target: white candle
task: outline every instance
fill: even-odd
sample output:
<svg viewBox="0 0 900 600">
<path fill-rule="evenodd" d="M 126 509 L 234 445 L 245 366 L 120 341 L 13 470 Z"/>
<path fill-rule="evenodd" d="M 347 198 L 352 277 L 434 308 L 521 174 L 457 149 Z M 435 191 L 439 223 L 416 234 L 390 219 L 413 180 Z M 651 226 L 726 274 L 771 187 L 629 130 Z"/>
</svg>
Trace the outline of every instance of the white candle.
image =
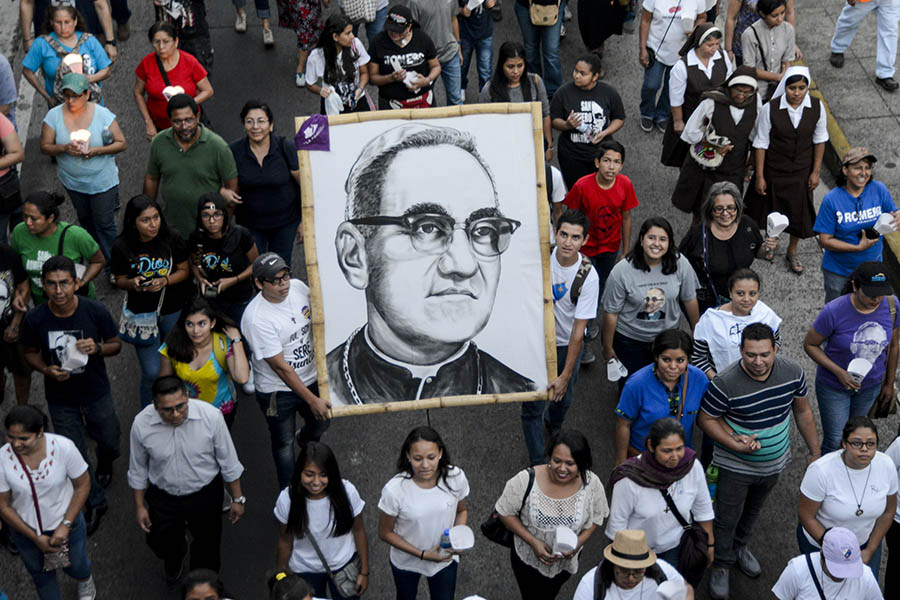
<svg viewBox="0 0 900 600">
<path fill-rule="evenodd" d="M 70 139 L 73 144 L 80 149 L 81 152 L 87 154 L 89 147 L 89 143 L 91 135 L 90 131 L 84 129 L 81 129 L 70 132 Z"/>
<path fill-rule="evenodd" d="M 163 89 L 163 94 L 167 102 L 172 99 L 171 98 L 178 94 L 182 94 L 186 91 L 180 86 L 168 86 Z"/>
<path fill-rule="evenodd" d="M 70 69 L 73 73 L 83 74 L 83 60 L 81 55 L 76 53 L 71 53 L 63 56 L 63 61 Z"/>
</svg>

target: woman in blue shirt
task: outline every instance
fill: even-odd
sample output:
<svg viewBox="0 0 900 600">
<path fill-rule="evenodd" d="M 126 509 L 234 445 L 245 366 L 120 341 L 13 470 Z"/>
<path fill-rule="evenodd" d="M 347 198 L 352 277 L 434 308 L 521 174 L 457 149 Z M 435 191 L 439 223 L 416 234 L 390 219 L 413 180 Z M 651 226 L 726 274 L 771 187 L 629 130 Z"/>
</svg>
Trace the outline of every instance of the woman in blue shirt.
<svg viewBox="0 0 900 600">
<path fill-rule="evenodd" d="M 878 160 L 867 148 L 855 147 L 847 151 L 841 159 L 842 172 L 837 178 L 838 185 L 825 196 L 819 209 L 814 228 L 824 252 L 822 263 L 826 303 L 839 297 L 850 275 L 857 266 L 866 261 L 879 261 L 882 255 L 881 236 L 873 229 L 881 214 L 890 212 L 893 216 L 893 228 L 900 228 L 900 213 L 886 186 L 872 178 L 872 165 Z"/>
<path fill-rule="evenodd" d="M 63 55 L 53 48 L 53 44 L 57 44 L 66 52 L 71 53 L 76 52 L 81 55 L 83 64 L 83 73 L 90 83 L 97 83 L 109 77 L 111 61 L 100 42 L 93 36 L 84 32 L 85 20 L 73 5 L 59 5 L 48 8 L 49 21 L 53 31 L 36 39 L 23 60 L 23 75 L 52 108 L 59 103 L 59 99 L 54 98 L 54 84 L 57 70 Z M 37 69 L 42 69 L 44 76 L 44 85 L 42 86 L 36 74 Z"/>
</svg>

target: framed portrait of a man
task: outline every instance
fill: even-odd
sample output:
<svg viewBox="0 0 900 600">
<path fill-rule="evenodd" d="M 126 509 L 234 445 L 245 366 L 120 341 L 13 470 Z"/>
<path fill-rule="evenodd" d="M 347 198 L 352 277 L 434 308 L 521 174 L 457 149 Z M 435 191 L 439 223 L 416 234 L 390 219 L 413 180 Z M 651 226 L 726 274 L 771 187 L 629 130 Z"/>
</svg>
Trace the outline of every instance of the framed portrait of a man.
<svg viewBox="0 0 900 600">
<path fill-rule="evenodd" d="M 554 324 L 549 279 L 549 208 L 546 200 L 540 110 L 526 104 L 500 104 L 487 106 L 389 111 L 328 117 L 328 150 L 300 150 L 305 247 L 313 310 L 313 330 L 320 394 L 331 401 L 334 416 L 457 405 L 545 399 L 547 382 L 556 374 Z M 296 119 L 302 136 L 304 119 Z"/>
</svg>

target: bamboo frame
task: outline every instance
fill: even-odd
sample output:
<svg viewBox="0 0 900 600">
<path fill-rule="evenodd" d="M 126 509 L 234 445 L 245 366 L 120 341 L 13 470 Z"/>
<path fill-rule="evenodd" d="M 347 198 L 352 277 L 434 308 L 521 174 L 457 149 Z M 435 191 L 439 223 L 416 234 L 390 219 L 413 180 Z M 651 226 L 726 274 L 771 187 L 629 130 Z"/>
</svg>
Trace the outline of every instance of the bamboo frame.
<svg viewBox="0 0 900 600">
<path fill-rule="evenodd" d="M 329 127 L 370 121 L 435 119 L 490 114 L 514 114 L 527 113 L 531 115 L 536 170 L 539 234 L 543 285 L 544 335 L 547 375 L 548 382 L 557 376 L 555 340 L 555 324 L 550 271 L 549 234 L 546 227 L 540 225 L 549 221 L 549 216 L 543 146 L 543 128 L 540 102 L 468 105 L 422 109 L 390 110 L 328 116 Z M 308 151 L 298 151 L 301 182 L 301 201 L 306 265 L 309 280 L 314 348 L 317 359 L 318 386 L 321 398 L 330 403 L 330 391 L 326 361 L 324 310 L 315 235 L 315 215 L 311 168 Z M 544 389 L 531 392 L 453 396 L 393 402 L 335 406 L 330 411 L 331 417 L 390 413 L 411 410 L 510 403 L 551 399 L 549 391 Z M 295 132 L 299 130 L 308 117 L 295 117 Z"/>
</svg>

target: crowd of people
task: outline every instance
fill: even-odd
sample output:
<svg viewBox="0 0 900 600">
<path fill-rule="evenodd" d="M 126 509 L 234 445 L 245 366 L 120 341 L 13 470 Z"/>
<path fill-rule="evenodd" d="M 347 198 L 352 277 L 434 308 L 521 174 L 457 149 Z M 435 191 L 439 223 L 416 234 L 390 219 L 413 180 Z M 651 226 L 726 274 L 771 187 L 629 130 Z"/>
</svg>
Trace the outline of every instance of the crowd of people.
<svg viewBox="0 0 900 600">
<path fill-rule="evenodd" d="M 448 105 L 462 104 L 473 62 L 480 102 L 539 102 L 553 232 L 550 263 L 558 373 L 548 384 L 548 400 L 521 403 L 521 424 L 529 465 L 508 480 L 483 531 L 500 531 L 522 600 L 552 600 L 578 570 L 581 551 L 603 527 L 603 560 L 582 574 L 573 598 L 690 598 L 704 580 L 714 600 L 728 600 L 733 570 L 758 578 L 763 570 L 753 553 L 754 527 L 791 457 L 792 421 L 809 451 L 796 510 L 798 551 L 771 589 L 778 600 L 837 597 L 870 600 L 900 596 L 900 438 L 882 443 L 874 420 L 896 411 L 895 379 L 900 345 L 896 296 L 882 257 L 882 231 L 900 228 L 900 213 L 887 187 L 872 177 L 876 156 L 863 146 L 845 152 L 837 182 L 817 211 L 812 202 L 828 137 L 824 106 L 809 94 L 811 71 L 800 65 L 793 0 L 639 0 L 577 5 L 584 50 L 567 79 L 558 51 L 569 12 L 565 0 L 509 0 L 522 37 L 494 45 L 494 22 L 503 18 L 502 1 L 348 0 L 328 12 L 328 0 L 278 0 L 279 25 L 297 33 L 296 85 L 317 96 L 322 115 L 437 106 L 434 85 L 440 76 Z M 130 31 L 127 0 L 20 0 L 24 77 L 46 103 L 39 142 L 76 212 L 78 225 L 61 220 L 62 194 L 20 187 L 17 167 L 25 160 L 15 122 L 15 89 L 8 60 L 0 60 L 0 389 L 9 370 L 17 403 L 3 419 L 7 443 L 0 448 L 0 539 L 23 563 L 41 600 L 60 599 L 59 569 L 76 581 L 79 600 L 97 598 L 87 541 L 110 508 L 106 493 L 124 449 L 106 364 L 130 344 L 140 367 L 132 386 L 142 408 L 128 428 L 127 475 L 138 525 L 171 586 L 187 600 L 227 598 L 220 572 L 223 513 L 232 525 L 244 516 L 243 468 L 230 434 L 242 388 L 265 416 L 280 493 L 274 501 L 276 561 L 266 578 L 270 599 L 358 598 L 369 588 L 370 558 L 363 498 L 323 439 L 330 422 L 329 403 L 319 395 L 307 284 L 292 275 L 292 253 L 302 239 L 299 160 L 292 140 L 274 134 L 275 114 L 266 102 L 248 99 L 239 112 L 245 135 L 229 144 L 214 131 L 204 108 L 215 92 L 210 80 L 214 54 L 203 0 L 158 0 L 147 37 L 152 49 L 135 68 L 134 98 L 150 147 L 142 190 L 120 209 L 118 155 L 129 148 L 113 106 L 106 106 L 102 84 Z M 397 599 L 413 600 L 424 576 L 431 599 L 452 600 L 464 551 L 452 547 L 448 531 L 469 524 L 469 481 L 437 430 L 424 425 L 409 432 L 377 503 L 377 537 L 387 545 Z M 639 195 L 625 170 L 624 101 L 603 69 L 604 45 L 623 31 L 636 33 L 643 79 L 639 101 L 641 130 L 662 133 L 660 165 L 680 169 L 670 203 L 694 219 L 689 231 L 678 232 L 660 215 L 632 224 Z M 761 299 L 763 284 L 752 263 L 773 260 L 782 231 L 788 234 L 786 267 L 801 276 L 798 241 L 815 236 L 823 250 L 824 304 L 801 345 L 816 367 L 817 426 L 804 369 L 782 351 L 781 316 Z M 597 475 L 587 436 L 565 424 L 581 366 L 596 362 L 597 348 L 619 393 L 615 408 L 615 469 Z M 874 8 L 879 22 L 878 86 L 893 92 L 898 1 L 847 2 L 832 40 L 830 64 L 839 69 L 861 19 Z M 265 46 L 275 44 L 268 0 L 254 0 Z M 96 294 L 106 284 L 126 293 L 118 320 Z M 46 412 L 30 399 L 33 372 L 43 375 Z M 236 32 L 247 32 L 246 0 L 233 0 Z M 884 544 L 888 554 L 883 589 L 879 584 Z M 368 45 L 355 36 L 364 24 Z"/>
</svg>

